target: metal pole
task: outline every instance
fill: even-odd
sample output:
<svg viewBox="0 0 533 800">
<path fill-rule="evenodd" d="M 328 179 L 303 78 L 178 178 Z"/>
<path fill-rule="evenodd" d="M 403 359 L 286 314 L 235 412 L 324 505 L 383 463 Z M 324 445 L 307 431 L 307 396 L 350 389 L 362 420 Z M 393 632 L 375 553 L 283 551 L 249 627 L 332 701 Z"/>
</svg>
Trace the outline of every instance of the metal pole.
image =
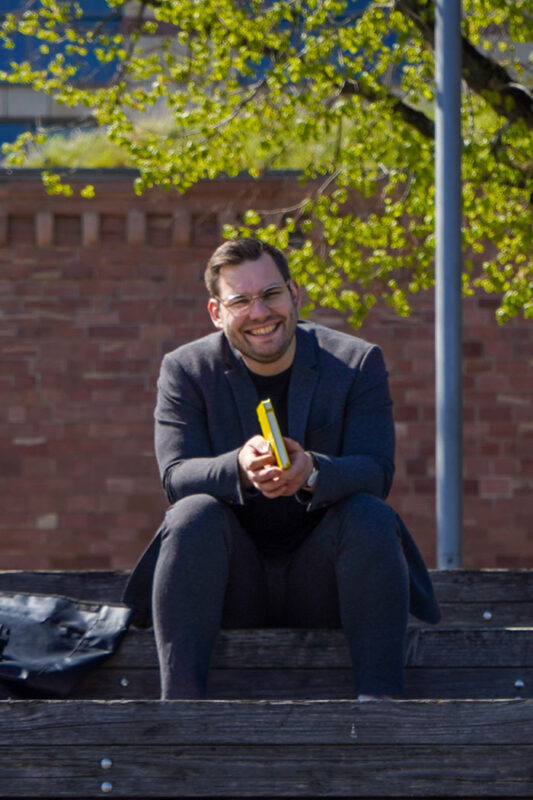
<svg viewBox="0 0 533 800">
<path fill-rule="evenodd" d="M 437 425 L 436 446 L 438 569 L 452 569 L 462 567 L 462 415 L 461 382 L 461 278 L 462 267 L 461 246 L 461 65 L 461 0 L 436 0 L 435 54 L 436 66 L 436 191 L 436 417 Z"/>
</svg>

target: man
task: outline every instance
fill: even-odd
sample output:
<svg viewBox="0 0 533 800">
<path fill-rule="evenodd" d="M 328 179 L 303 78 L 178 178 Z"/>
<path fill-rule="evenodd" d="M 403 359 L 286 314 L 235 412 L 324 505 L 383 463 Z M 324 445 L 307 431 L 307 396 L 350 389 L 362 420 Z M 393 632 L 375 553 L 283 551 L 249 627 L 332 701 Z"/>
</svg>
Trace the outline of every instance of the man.
<svg viewBox="0 0 533 800">
<path fill-rule="evenodd" d="M 152 584 L 152 613 L 161 674 L 162 698 L 205 698 L 211 649 L 221 627 L 342 627 L 347 637 L 353 664 L 355 690 L 360 697 L 401 696 L 406 625 L 409 609 L 427 622 L 437 622 L 440 615 L 428 574 L 416 546 L 395 512 L 384 503 L 393 478 L 394 429 L 386 371 L 380 349 L 356 337 L 298 320 L 299 293 L 282 252 L 256 239 L 239 239 L 222 244 L 210 259 L 205 273 L 210 317 L 218 332 L 183 346 L 165 356 L 159 380 L 155 422 L 156 455 L 170 507 L 156 537 L 133 574 L 124 599 L 138 609 L 148 601 Z M 278 467 L 267 441 L 260 435 L 255 406 L 268 396 L 275 406 L 291 463 L 285 471 Z"/>
</svg>

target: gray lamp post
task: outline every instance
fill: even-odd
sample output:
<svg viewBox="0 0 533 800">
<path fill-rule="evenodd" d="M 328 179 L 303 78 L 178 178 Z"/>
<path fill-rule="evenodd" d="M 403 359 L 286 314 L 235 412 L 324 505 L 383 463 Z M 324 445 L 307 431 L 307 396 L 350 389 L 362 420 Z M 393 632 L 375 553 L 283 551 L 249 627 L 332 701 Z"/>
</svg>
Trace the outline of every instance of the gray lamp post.
<svg viewBox="0 0 533 800">
<path fill-rule="evenodd" d="M 461 285 L 462 259 L 461 234 L 461 60 L 461 0 L 436 0 L 435 50 L 436 70 L 436 138 L 435 142 L 436 184 L 436 409 L 437 434 L 436 442 L 438 567 L 443 570 L 462 567 L 462 401 L 461 378 Z"/>
</svg>

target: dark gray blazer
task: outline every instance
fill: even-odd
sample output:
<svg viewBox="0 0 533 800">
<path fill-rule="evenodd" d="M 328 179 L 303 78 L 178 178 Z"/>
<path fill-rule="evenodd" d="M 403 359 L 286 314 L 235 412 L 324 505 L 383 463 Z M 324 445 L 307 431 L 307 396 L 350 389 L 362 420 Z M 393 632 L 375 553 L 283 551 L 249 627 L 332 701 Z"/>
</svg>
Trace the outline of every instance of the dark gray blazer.
<svg viewBox="0 0 533 800">
<path fill-rule="evenodd" d="M 288 408 L 288 435 L 314 453 L 319 465 L 320 477 L 314 494 L 303 493 L 297 498 L 311 510 L 326 507 L 351 494 L 363 492 L 385 499 L 391 487 L 394 470 L 394 423 L 386 370 L 380 348 L 356 337 L 307 322 L 299 322 L 296 333 L 297 345 L 290 378 Z M 235 507 L 245 502 L 239 478 L 237 454 L 244 442 L 260 431 L 256 413 L 257 397 L 254 385 L 240 357 L 229 344 L 224 334 L 217 332 L 181 347 L 164 357 L 158 384 L 158 397 L 155 412 L 155 446 L 162 482 L 171 504 L 190 494 L 207 493 Z M 427 622 L 438 622 L 440 615 L 429 576 L 419 551 L 401 520 L 398 516 L 398 527 L 410 573 L 410 607 L 412 613 Z M 123 597 L 137 612 L 134 618 L 136 624 L 148 624 L 152 576 L 159 549 L 159 531 L 136 567 Z"/>
</svg>

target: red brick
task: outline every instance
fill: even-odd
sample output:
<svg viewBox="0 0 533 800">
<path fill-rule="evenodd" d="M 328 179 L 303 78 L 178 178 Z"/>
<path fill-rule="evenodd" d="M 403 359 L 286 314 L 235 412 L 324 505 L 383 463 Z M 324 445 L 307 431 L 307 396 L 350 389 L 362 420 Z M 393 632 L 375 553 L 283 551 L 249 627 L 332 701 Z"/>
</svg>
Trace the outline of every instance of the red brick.
<svg viewBox="0 0 533 800">
<path fill-rule="evenodd" d="M 463 341 L 462 346 L 462 354 L 465 359 L 478 359 L 484 355 L 484 341 Z"/>
<path fill-rule="evenodd" d="M 61 215 L 59 214 L 55 216 L 54 225 L 54 245 L 61 247 L 78 247 L 81 243 L 81 215 Z"/>
<path fill-rule="evenodd" d="M 90 326 L 88 329 L 89 336 L 96 339 L 127 340 L 139 338 L 140 332 L 140 325 L 114 325 L 112 326 Z"/>
<path fill-rule="evenodd" d="M 8 225 L 7 238 L 9 245 L 17 244 L 32 245 L 35 241 L 35 223 L 33 215 L 9 214 L 8 219 Z"/>
<path fill-rule="evenodd" d="M 494 312 L 499 306 L 499 300 L 495 298 L 491 297 L 485 297 L 481 296 L 481 297 L 476 298 L 478 307 L 482 309 L 489 309 Z"/>
<path fill-rule="evenodd" d="M 416 406 L 398 406 L 397 404 L 395 414 L 395 420 L 398 422 L 407 422 L 420 419 L 420 409 Z"/>
<path fill-rule="evenodd" d="M 428 494 L 435 495 L 435 477 L 428 477 L 422 478 L 414 477 L 413 483 L 415 495 L 419 493 L 424 494 Z"/>
<path fill-rule="evenodd" d="M 480 493 L 481 497 L 492 498 L 490 497 L 498 498 L 511 497 L 513 493 L 511 479 L 504 477 L 482 477 L 480 481 Z M 494 521 L 494 517 L 492 515 L 490 520 Z"/>
<path fill-rule="evenodd" d="M 126 237 L 126 218 L 125 214 L 115 214 L 103 213 L 100 217 L 100 241 L 102 246 L 115 245 L 120 245 L 124 244 Z"/>
<path fill-rule="evenodd" d="M 519 470 L 524 476 L 533 477 L 533 457 L 528 459 L 522 459 L 519 463 Z M 516 460 L 513 460 L 513 463 L 516 464 Z"/>
<path fill-rule="evenodd" d="M 519 459 L 508 457 L 502 457 L 498 458 L 491 459 L 491 471 L 496 475 L 505 475 L 507 476 L 520 474 L 521 470 L 521 465 Z"/>
<path fill-rule="evenodd" d="M 479 420 L 484 421 L 498 423 L 505 423 L 511 419 L 511 411 L 509 407 L 495 404 L 496 405 L 486 405 L 480 408 L 478 415 Z M 492 431 L 495 426 L 490 428 Z"/>
<path fill-rule="evenodd" d="M 483 441 L 479 449 L 482 454 L 486 456 L 497 455 L 502 451 L 502 447 L 501 443 L 494 441 Z"/>
<path fill-rule="evenodd" d="M 476 382 L 478 374 L 492 371 L 494 368 L 494 362 L 488 359 L 479 359 L 475 360 L 471 359 L 467 359 L 463 364 L 463 375 L 472 377 L 474 383 Z"/>
<path fill-rule="evenodd" d="M 109 555 L 101 555 L 84 553 L 80 555 L 52 555 L 50 558 L 50 568 L 58 570 L 70 570 L 74 569 L 95 570 L 106 570 L 111 568 L 111 561 Z"/>
</svg>

